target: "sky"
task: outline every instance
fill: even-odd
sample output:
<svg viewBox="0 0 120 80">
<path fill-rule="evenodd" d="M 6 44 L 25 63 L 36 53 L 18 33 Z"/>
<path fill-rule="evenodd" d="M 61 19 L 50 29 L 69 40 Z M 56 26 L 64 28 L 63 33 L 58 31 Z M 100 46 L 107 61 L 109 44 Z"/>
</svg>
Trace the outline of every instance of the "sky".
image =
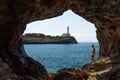
<svg viewBox="0 0 120 80">
<path fill-rule="evenodd" d="M 27 24 L 27 27 L 24 33 L 24 34 L 27 33 L 42 33 L 46 35 L 59 36 L 63 35 L 62 34 L 67 32 L 67 28 L 69 25 L 69 30 L 71 35 L 75 37 L 78 42 L 98 42 L 96 38 L 96 29 L 93 23 L 88 22 L 88 21 L 72 12 L 73 11 L 69 10 L 65 12 L 64 11 L 63 15 L 56 17 L 48 19 L 36 21 L 31 23 Z"/>
</svg>

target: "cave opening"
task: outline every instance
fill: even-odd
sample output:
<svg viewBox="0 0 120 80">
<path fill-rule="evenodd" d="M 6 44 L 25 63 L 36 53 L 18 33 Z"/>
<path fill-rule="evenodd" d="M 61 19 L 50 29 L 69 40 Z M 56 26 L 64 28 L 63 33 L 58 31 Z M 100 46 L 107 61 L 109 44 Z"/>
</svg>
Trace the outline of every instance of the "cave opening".
<svg viewBox="0 0 120 80">
<path fill-rule="evenodd" d="M 47 70 L 45 68 L 42 64 L 33 59 L 27 55 L 25 54 L 21 37 L 25 29 L 27 24 L 37 20 L 40 20 L 47 19 L 61 15 L 67 10 L 71 10 L 75 13 L 87 20 L 95 24 L 97 34 L 97 38 L 100 46 L 100 56 L 98 60 L 97 61 L 96 66 L 93 67 L 94 64 L 88 64 L 88 66 L 84 70 L 93 68 L 91 69 L 95 70 L 95 72 L 99 70 L 102 73 L 98 75 L 98 73 L 91 77 L 97 78 L 99 80 L 118 80 L 120 79 L 119 75 L 120 71 L 120 61 L 119 63 L 120 57 L 120 45 L 117 44 L 120 44 L 120 16 L 119 18 L 120 12 L 120 6 L 119 8 L 120 1 L 118 0 L 111 1 L 107 0 L 93 0 L 89 1 L 81 0 L 33 0 L 21 0 L 17 1 L 17 0 L 13 2 L 12 0 L 2 0 L 0 3 L 1 4 L 0 11 L 1 11 L 0 20 L 1 21 L 0 26 L 1 27 L 0 32 L 1 39 L 0 40 L 0 61 L 1 69 L 0 71 L 1 75 L 0 80 L 12 79 L 19 80 L 35 80 L 33 79 L 42 80 L 47 80 L 49 79 Z M 66 62 L 69 63 L 68 61 L 74 62 L 76 59 L 75 55 L 71 55 L 67 55 L 65 59 L 67 59 Z M 70 77 L 68 75 L 64 75 L 63 77 L 60 76 L 67 73 L 61 73 L 63 74 L 55 75 L 55 78 L 58 78 L 52 80 L 58 80 L 59 78 L 66 79 L 66 77 Z M 70 79 L 76 78 L 78 78 L 74 80 L 78 80 L 81 75 L 81 73 L 79 77 L 76 73 L 75 76 L 72 71 L 72 74 L 70 78 L 67 78 L 67 80 L 72 80 Z M 66 50 L 69 50 L 66 48 L 71 46 L 71 44 L 65 46 L 61 48 L 63 48 Z M 69 60 L 68 59 L 69 56 L 71 56 L 75 57 L 75 59 Z M 76 52 L 78 52 L 74 50 L 76 49 L 75 46 L 74 47 L 73 45 L 71 50 Z M 47 49 L 43 51 L 48 51 L 48 47 L 44 48 L 42 44 L 41 48 Z M 75 27 L 72 29 L 71 25 L 67 24 L 67 26 L 70 26 L 70 30 L 73 30 L 74 30 Z M 43 54 L 39 57 L 44 56 L 42 51 L 38 51 L 38 52 Z M 35 51 L 36 50 L 32 50 L 32 48 L 39 49 L 40 48 L 32 47 L 31 51 Z M 71 73 L 71 68 L 66 71 Z M 43 57 L 44 61 L 48 59 L 48 60 L 50 59 Z M 79 65 L 82 62 L 78 61 L 77 61 Z M 87 70 L 87 72 L 87 73 L 92 71 L 91 70 Z M 72 21 L 71 23 L 75 20 L 72 17 Z M 63 58 L 58 61 L 62 62 Z M 64 31 L 65 30 L 66 26 L 64 26 Z M 67 54 L 71 52 L 67 51 Z M 47 55 L 51 57 L 51 54 Z M 89 58 L 83 58 L 86 60 Z M 51 66 L 55 65 L 57 64 L 51 64 L 53 65 Z M 54 58 L 50 57 L 51 58 L 50 60 Z M 48 29 L 52 29 L 54 28 L 50 28 Z M 79 72 L 77 71 L 75 70 L 75 72 Z M 80 40 L 83 39 L 82 37 Z M 91 68 L 89 68 L 90 65 Z M 33 45 L 28 45 L 31 46 Z M 52 50 L 54 49 L 49 49 Z M 78 57 L 80 56 L 79 54 Z M 105 70 L 108 69 L 107 71 Z"/>
<path fill-rule="evenodd" d="M 95 58 L 96 60 L 99 56 L 99 45 L 98 41 L 96 37 L 96 30 L 95 25 L 87 21 L 81 17 L 77 15 L 70 10 L 69 10 L 65 12 L 63 12 L 65 13 L 61 16 L 54 18 L 38 21 L 33 22 L 28 24 L 27 27 L 28 28 L 24 31 L 23 35 L 25 34 L 38 33 L 43 34 L 47 36 L 61 36 L 63 32 L 64 34 L 66 31 L 66 29 L 69 25 L 70 31 L 71 36 L 74 36 L 78 42 L 78 44 L 42 44 L 24 44 L 25 50 L 28 55 L 41 63 L 45 66 L 48 71 L 48 72 L 52 72 L 54 73 L 60 69 L 63 68 L 73 68 L 73 67 L 77 68 L 81 68 L 84 64 L 89 63 L 90 63 L 91 59 L 91 45 L 94 44 L 96 49 L 96 53 Z M 76 55 L 73 55 L 74 54 Z"/>
</svg>

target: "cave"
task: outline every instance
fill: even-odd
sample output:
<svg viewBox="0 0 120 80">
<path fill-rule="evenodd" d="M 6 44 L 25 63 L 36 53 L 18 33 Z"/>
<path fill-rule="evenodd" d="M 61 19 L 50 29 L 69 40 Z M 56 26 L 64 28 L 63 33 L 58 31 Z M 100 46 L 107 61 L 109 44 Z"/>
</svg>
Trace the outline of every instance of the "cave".
<svg viewBox="0 0 120 80">
<path fill-rule="evenodd" d="M 35 33 L 53 36 L 55 37 L 58 36 L 62 36 L 63 33 L 67 32 L 67 27 L 69 24 L 69 32 L 71 36 L 75 37 L 78 43 L 76 44 L 58 44 L 60 43 L 52 44 L 48 43 L 40 44 L 24 44 L 24 47 L 27 54 L 34 59 L 39 62 L 43 65 L 44 65 L 48 72 L 51 73 L 56 73 L 57 70 L 64 68 L 71 68 L 69 67 L 81 68 L 83 65 L 91 62 L 91 57 L 90 53 L 91 49 L 91 45 L 94 44 L 96 49 L 96 52 L 95 59 L 97 59 L 99 55 L 99 45 L 96 38 L 96 30 L 95 25 L 87 21 L 81 17 L 75 14 L 70 10 L 63 12 L 63 15 L 57 17 L 33 22 L 28 24 L 26 30 L 25 30 L 23 35 L 33 33 Z M 74 53 L 74 56 L 73 57 L 69 55 L 73 55 Z M 74 48 L 71 47 L 75 46 L 74 47 Z M 85 28 L 82 28 L 83 27 Z M 83 56 L 85 57 L 82 57 Z"/>
<path fill-rule="evenodd" d="M 31 22 L 39 20 L 42 20 L 58 16 L 64 14 L 62 13 L 68 10 L 71 10 L 76 14 L 83 17 L 84 18 L 90 22 L 94 23 L 97 30 L 97 38 L 99 43 L 100 49 L 100 55 L 99 59 L 108 58 L 112 61 L 108 64 L 112 64 L 112 69 L 105 74 L 98 76 L 98 79 L 103 80 L 114 80 L 112 79 L 118 80 L 120 77 L 119 75 L 120 71 L 120 61 L 119 63 L 120 57 L 120 44 L 119 46 L 120 40 L 120 5 L 119 7 L 120 1 L 118 0 L 108 0 L 110 1 L 104 0 L 91 0 L 87 1 L 81 0 L 70 0 L 72 1 L 66 0 L 23 0 L 17 1 L 5 0 L 1 0 L 0 3 L 0 29 L 0 37 L 1 35 L 0 44 L 0 60 L 1 68 L 0 73 L 1 79 L 6 80 L 6 79 L 25 80 L 29 79 L 31 80 L 35 79 L 40 80 L 48 80 L 48 74 L 44 66 L 39 63 L 31 58 L 25 53 L 22 41 L 20 37 L 23 33 L 26 28 L 26 25 Z"/>
</svg>

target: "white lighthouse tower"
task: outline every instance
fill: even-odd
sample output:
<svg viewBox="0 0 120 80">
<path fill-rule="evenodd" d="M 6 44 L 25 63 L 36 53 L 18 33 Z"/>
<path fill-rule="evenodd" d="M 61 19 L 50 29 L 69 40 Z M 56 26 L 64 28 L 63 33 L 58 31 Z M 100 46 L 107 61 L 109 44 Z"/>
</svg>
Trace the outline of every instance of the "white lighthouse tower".
<svg viewBox="0 0 120 80">
<path fill-rule="evenodd" d="M 69 34 L 69 25 L 67 28 L 67 34 Z"/>
<path fill-rule="evenodd" d="M 62 36 L 70 36 L 69 29 L 69 25 L 67 28 L 67 33 L 63 33 Z"/>
</svg>

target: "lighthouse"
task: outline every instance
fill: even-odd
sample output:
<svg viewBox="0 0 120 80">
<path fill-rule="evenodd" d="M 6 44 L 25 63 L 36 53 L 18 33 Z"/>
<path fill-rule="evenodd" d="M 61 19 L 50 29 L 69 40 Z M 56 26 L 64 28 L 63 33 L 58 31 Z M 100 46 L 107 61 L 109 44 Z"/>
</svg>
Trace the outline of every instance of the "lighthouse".
<svg viewBox="0 0 120 80">
<path fill-rule="evenodd" d="M 69 25 L 67 28 L 67 34 L 69 34 Z"/>
<path fill-rule="evenodd" d="M 69 29 L 69 25 L 67 28 L 67 33 L 63 33 L 62 36 L 70 36 Z"/>
</svg>

